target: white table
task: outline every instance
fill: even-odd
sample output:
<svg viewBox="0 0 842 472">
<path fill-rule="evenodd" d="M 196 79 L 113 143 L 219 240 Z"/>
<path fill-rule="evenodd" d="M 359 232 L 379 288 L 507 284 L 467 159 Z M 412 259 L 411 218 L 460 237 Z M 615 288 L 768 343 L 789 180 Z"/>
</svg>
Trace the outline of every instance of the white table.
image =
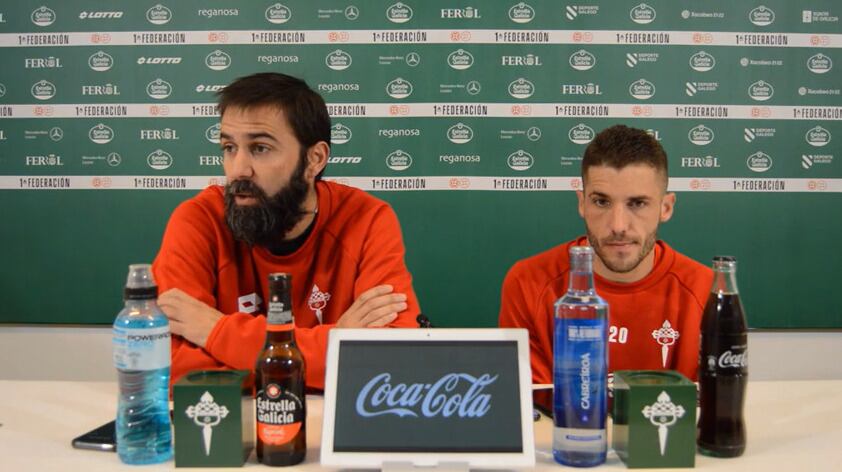
<svg viewBox="0 0 842 472">
<path fill-rule="evenodd" d="M 156 470 L 174 470 L 174 462 L 169 462 L 140 468 L 123 465 L 114 453 L 77 450 L 70 447 L 72 438 L 114 418 L 116 408 L 116 384 L 109 382 L 0 381 L 0 472 L 66 470 L 71 471 Z M 744 455 L 736 459 L 718 459 L 697 455 L 696 467 L 705 470 L 751 471 L 842 471 L 842 380 L 827 381 L 795 381 L 751 382 L 748 389 L 747 412 L 748 445 Z M 308 397 L 307 441 L 308 449 L 306 462 L 293 468 L 297 470 L 325 471 L 318 463 L 323 401 L 317 397 Z M 551 453 L 551 421 L 543 417 L 535 425 L 537 469 L 558 470 L 563 467 L 553 461 Z M 613 452 L 609 452 L 608 462 L 596 470 L 626 470 L 625 466 Z M 262 467 L 252 456 L 246 467 Z"/>
</svg>

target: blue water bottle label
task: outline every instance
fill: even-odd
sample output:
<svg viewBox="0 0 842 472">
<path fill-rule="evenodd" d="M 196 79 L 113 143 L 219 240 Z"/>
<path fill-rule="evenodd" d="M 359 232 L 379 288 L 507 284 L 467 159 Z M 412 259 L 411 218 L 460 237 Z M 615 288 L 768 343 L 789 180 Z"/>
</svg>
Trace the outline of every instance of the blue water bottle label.
<svg viewBox="0 0 842 472">
<path fill-rule="evenodd" d="M 555 323 L 555 346 L 554 373 L 555 395 L 555 427 L 553 445 L 554 450 L 577 452 L 604 452 L 606 448 L 606 376 L 607 372 L 606 349 L 606 323 L 604 319 L 570 319 L 556 318 Z"/>
<path fill-rule="evenodd" d="M 156 370 L 170 366 L 171 335 L 168 326 L 153 328 L 135 329 L 113 328 L 113 350 L 115 367 L 122 370 Z"/>
</svg>

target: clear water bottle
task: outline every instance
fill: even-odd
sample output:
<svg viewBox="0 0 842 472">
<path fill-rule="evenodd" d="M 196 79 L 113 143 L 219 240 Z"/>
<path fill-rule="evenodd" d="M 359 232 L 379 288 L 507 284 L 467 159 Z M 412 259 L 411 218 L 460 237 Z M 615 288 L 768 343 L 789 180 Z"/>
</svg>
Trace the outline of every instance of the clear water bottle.
<svg viewBox="0 0 842 472">
<path fill-rule="evenodd" d="M 569 290 L 555 305 L 554 346 L 554 411 L 553 454 L 556 461 L 564 465 L 582 467 L 596 466 L 605 462 L 607 447 L 606 427 L 607 405 L 607 341 L 608 305 L 595 291 L 593 277 L 593 251 L 591 247 L 572 246 L 569 251 L 570 261 Z"/>
<path fill-rule="evenodd" d="M 120 459 L 126 464 L 148 464 L 166 461 L 172 457 L 172 436 L 168 402 L 168 388 L 170 372 L 170 335 L 168 319 L 156 304 L 157 286 L 154 281 L 150 265 L 145 264 L 130 265 L 124 295 L 125 307 L 117 316 L 113 326 L 114 363 L 118 371 L 119 393 L 116 427 L 117 451 Z"/>
</svg>

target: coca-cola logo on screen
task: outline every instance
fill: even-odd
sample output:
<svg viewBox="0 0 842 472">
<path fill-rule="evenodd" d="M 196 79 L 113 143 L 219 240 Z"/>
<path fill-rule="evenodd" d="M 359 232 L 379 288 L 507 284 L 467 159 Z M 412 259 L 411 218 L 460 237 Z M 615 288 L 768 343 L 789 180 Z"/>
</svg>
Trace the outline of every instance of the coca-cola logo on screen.
<svg viewBox="0 0 842 472">
<path fill-rule="evenodd" d="M 492 396 L 482 391 L 497 380 L 498 375 L 483 374 L 477 377 L 464 373 L 448 373 L 432 383 L 391 384 L 391 373 L 382 373 L 375 376 L 364 385 L 356 398 L 356 413 L 363 417 L 372 417 L 391 414 L 401 417 L 420 417 L 427 418 L 456 416 L 462 418 L 482 418 L 491 408 Z"/>
</svg>

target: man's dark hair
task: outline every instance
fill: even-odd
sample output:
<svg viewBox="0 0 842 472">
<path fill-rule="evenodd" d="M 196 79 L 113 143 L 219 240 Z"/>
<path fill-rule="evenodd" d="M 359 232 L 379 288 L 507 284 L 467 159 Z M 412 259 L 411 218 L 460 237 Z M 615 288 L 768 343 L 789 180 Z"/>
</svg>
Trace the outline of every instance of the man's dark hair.
<svg viewBox="0 0 842 472">
<path fill-rule="evenodd" d="M 282 73 L 264 72 L 239 78 L 218 92 L 220 117 L 230 106 L 246 109 L 263 106 L 273 106 L 283 111 L 294 134 L 302 147 L 302 156 L 306 156 L 306 150 L 318 142 L 323 141 L 330 145 L 330 117 L 324 101 L 321 96 L 310 88 L 305 81 Z M 315 179 L 320 180 L 323 171 Z"/>
<path fill-rule="evenodd" d="M 658 141 L 646 131 L 621 125 L 614 125 L 599 132 L 585 150 L 581 167 L 583 183 L 589 168 L 595 166 L 607 166 L 619 170 L 629 165 L 636 164 L 645 164 L 651 166 L 663 176 L 665 190 L 668 177 L 668 170 L 667 155 Z"/>
</svg>

